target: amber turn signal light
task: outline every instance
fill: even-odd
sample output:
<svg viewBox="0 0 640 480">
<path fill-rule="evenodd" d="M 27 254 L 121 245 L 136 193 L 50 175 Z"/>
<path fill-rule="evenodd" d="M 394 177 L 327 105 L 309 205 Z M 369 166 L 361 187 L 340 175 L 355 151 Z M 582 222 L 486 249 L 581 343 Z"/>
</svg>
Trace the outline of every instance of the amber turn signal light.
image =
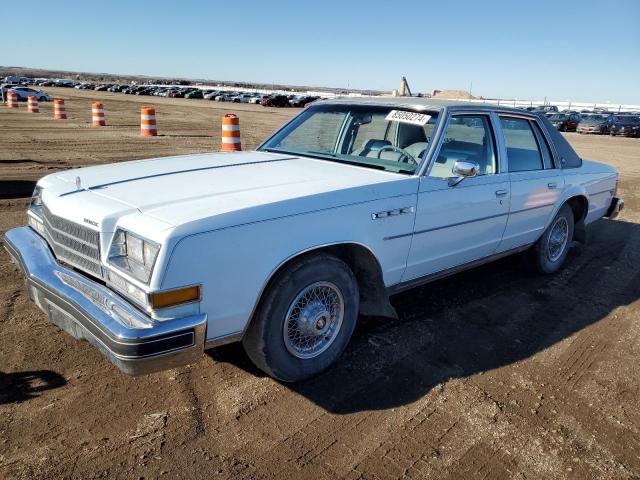
<svg viewBox="0 0 640 480">
<path fill-rule="evenodd" d="M 200 298 L 200 286 L 192 286 L 188 287 L 154 293 L 150 294 L 151 305 L 153 309 L 159 309 L 178 305 L 199 300 Z"/>
</svg>

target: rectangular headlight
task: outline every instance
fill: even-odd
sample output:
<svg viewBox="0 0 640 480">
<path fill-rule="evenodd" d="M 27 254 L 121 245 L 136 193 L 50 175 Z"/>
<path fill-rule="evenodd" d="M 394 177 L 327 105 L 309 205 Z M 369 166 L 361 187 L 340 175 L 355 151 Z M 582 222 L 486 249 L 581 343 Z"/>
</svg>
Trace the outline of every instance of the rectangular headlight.
<svg viewBox="0 0 640 480">
<path fill-rule="evenodd" d="M 159 245 L 134 234 L 126 230 L 118 229 L 115 234 L 110 248 L 108 260 L 109 264 L 127 273 L 138 280 L 148 284 L 160 247 Z"/>
<path fill-rule="evenodd" d="M 107 274 L 107 284 L 113 287 L 122 294 L 136 303 L 146 309 L 148 306 L 147 294 L 142 290 L 126 280 L 114 272 L 108 271 Z"/>
<path fill-rule="evenodd" d="M 45 233 L 43 222 L 41 221 L 39 217 L 30 215 L 27 216 L 28 225 L 36 231 L 42 236 L 44 237 Z"/>
</svg>

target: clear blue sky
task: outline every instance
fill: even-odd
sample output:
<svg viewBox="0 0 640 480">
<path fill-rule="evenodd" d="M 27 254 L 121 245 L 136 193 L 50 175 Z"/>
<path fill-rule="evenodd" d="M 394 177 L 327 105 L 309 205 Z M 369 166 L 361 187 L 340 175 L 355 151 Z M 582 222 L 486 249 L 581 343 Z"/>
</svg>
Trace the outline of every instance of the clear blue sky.
<svg viewBox="0 0 640 480">
<path fill-rule="evenodd" d="M 473 81 L 473 94 L 503 98 L 605 101 L 640 104 L 640 0 L 530 0 L 360 1 L 212 1 L 111 1 L 99 2 L 64 0 L 29 2 L 29 7 L 15 1 L 17 20 L 7 21 L 3 7 L 1 65 L 24 66 L 84 71 L 278 83 L 390 90 L 397 87 L 401 75 L 406 75 L 413 90 L 426 91 L 433 89 L 467 89 Z"/>
</svg>

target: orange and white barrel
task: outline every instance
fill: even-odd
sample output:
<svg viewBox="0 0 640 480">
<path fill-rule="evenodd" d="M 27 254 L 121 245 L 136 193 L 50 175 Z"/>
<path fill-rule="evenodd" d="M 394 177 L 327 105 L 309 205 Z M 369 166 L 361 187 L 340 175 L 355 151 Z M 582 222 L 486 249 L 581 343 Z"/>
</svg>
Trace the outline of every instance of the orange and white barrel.
<svg viewBox="0 0 640 480">
<path fill-rule="evenodd" d="M 99 102 L 92 103 L 91 111 L 92 113 L 92 126 L 105 126 L 106 124 L 104 111 L 103 104 Z"/>
<path fill-rule="evenodd" d="M 39 113 L 39 106 L 38 102 L 37 97 L 33 96 L 28 96 L 28 112 L 33 113 Z"/>
<path fill-rule="evenodd" d="M 226 152 L 241 151 L 240 129 L 239 122 L 239 118 L 234 114 L 227 114 L 222 117 L 221 146 L 221 151 Z"/>
<path fill-rule="evenodd" d="M 18 97 L 18 95 L 11 91 L 8 91 L 6 95 L 7 103 L 7 107 L 10 108 L 19 108 Z"/>
<path fill-rule="evenodd" d="M 63 99 L 54 99 L 53 101 L 54 113 L 54 119 L 67 119 L 66 113 L 65 104 Z"/>
<path fill-rule="evenodd" d="M 140 135 L 145 136 L 157 136 L 157 128 L 156 121 L 155 108 L 151 107 L 142 107 L 141 112 Z"/>
</svg>

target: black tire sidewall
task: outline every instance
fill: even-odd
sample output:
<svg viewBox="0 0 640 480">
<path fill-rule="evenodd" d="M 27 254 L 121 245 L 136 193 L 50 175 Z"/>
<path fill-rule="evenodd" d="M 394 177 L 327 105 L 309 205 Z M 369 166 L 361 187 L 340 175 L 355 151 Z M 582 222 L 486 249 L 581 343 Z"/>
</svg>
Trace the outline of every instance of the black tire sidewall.
<svg viewBox="0 0 640 480">
<path fill-rule="evenodd" d="M 344 350 L 352 335 L 357 320 L 359 305 L 359 292 L 355 277 L 347 265 L 336 257 L 326 254 L 313 254 L 305 257 L 295 262 L 278 275 L 269 287 L 243 340 L 243 344 L 248 355 L 257 366 L 270 375 L 284 382 L 294 382 L 316 375 L 332 365 Z M 284 344 L 283 331 L 285 317 L 292 302 L 301 291 L 308 286 L 319 281 L 327 281 L 333 283 L 340 291 L 344 300 L 344 316 L 342 325 L 338 335 L 328 349 L 318 356 L 310 359 L 300 359 L 290 353 Z"/>
<path fill-rule="evenodd" d="M 560 209 L 541 237 L 536 244 L 533 250 L 535 265 L 539 272 L 547 274 L 556 272 L 561 268 L 565 262 L 568 255 L 570 244 L 572 240 L 574 231 L 574 219 L 572 209 L 565 203 Z M 553 227 L 557 221 L 561 216 L 566 219 L 568 226 L 568 239 L 561 256 L 555 261 L 550 261 L 547 257 L 546 253 L 550 235 Z"/>
</svg>

